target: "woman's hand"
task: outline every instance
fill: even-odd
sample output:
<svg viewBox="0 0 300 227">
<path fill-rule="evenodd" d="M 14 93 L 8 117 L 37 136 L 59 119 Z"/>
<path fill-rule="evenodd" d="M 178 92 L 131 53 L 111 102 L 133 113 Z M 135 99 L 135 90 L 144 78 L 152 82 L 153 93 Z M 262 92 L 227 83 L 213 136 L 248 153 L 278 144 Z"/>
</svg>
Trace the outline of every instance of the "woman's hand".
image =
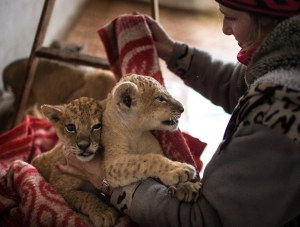
<svg viewBox="0 0 300 227">
<path fill-rule="evenodd" d="M 62 154 L 65 158 L 67 162 L 67 165 L 64 165 L 58 162 L 56 164 L 57 167 L 64 173 L 72 175 L 91 182 L 96 188 L 100 190 L 103 182 L 104 176 L 101 164 L 102 164 L 102 161 L 99 153 L 96 153 L 93 159 L 89 161 L 85 162 L 83 162 L 77 159 L 75 155 L 71 152 L 69 148 L 64 146 L 63 149 Z M 110 189 L 110 194 L 112 191 L 112 189 Z"/>
<path fill-rule="evenodd" d="M 175 41 L 171 39 L 162 26 L 155 20 L 149 16 L 148 15 L 144 15 L 146 19 L 146 21 L 152 33 L 153 38 L 155 43 L 158 55 L 161 58 L 165 61 L 168 61 L 171 57 L 172 53 L 175 43 Z"/>
</svg>

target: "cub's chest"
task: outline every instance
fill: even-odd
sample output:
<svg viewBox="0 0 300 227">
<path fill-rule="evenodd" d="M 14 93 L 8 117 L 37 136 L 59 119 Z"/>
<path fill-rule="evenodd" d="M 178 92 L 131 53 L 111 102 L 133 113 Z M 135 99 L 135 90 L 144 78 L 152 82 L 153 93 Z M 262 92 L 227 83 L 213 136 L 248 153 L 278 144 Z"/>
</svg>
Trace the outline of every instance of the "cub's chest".
<svg viewBox="0 0 300 227">
<path fill-rule="evenodd" d="M 162 148 L 161 147 L 158 141 L 153 135 L 150 131 L 148 131 L 138 136 L 132 137 L 128 140 L 129 152 L 127 153 L 134 154 L 150 154 L 148 153 L 157 154 L 163 154 Z"/>
</svg>

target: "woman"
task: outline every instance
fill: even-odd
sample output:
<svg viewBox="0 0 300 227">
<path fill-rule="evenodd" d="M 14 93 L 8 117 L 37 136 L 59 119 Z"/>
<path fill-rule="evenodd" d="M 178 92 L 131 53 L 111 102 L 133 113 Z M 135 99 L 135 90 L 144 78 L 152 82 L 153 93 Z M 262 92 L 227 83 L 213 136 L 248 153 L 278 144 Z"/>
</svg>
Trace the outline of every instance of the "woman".
<svg viewBox="0 0 300 227">
<path fill-rule="evenodd" d="M 208 53 L 173 41 L 155 21 L 147 16 L 147 20 L 154 37 L 159 56 L 166 61 L 169 69 L 182 78 L 186 84 L 193 88 L 229 113 L 233 112 L 225 133 L 224 139 L 204 171 L 203 180 L 203 197 L 194 203 L 185 203 L 168 197 L 166 187 L 149 178 L 138 185 L 133 185 L 108 191 L 111 196 L 110 202 L 118 208 L 127 206 L 126 213 L 136 222 L 143 226 L 298 226 L 300 223 L 300 123 L 300 2 L 295 1 L 249 0 L 218 0 L 220 12 L 224 15 L 223 24 L 223 32 L 227 35 L 233 35 L 242 49 L 238 55 L 239 64 L 228 64 L 213 60 Z M 90 180 L 97 188 L 101 189 L 103 178 L 100 167 L 96 159 L 91 163 L 79 163 L 64 150 L 70 166 L 58 165 L 61 170 Z M 120 195 L 132 198 L 124 204 Z"/>
</svg>

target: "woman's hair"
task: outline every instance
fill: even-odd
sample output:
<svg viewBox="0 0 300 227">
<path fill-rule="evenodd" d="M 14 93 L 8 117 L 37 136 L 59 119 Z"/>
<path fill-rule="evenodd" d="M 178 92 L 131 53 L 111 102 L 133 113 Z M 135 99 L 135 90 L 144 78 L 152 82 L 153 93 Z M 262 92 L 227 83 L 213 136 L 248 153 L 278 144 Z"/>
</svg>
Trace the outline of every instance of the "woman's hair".
<svg viewBox="0 0 300 227">
<path fill-rule="evenodd" d="M 249 42 L 251 43 L 246 44 L 246 47 L 242 49 L 245 51 L 246 51 L 256 47 L 260 45 L 260 44 L 269 32 L 273 30 L 283 19 L 276 19 L 272 17 L 267 17 L 259 14 L 253 13 L 249 13 L 251 19 L 252 27 L 253 27 L 252 32 L 253 41 Z"/>
</svg>

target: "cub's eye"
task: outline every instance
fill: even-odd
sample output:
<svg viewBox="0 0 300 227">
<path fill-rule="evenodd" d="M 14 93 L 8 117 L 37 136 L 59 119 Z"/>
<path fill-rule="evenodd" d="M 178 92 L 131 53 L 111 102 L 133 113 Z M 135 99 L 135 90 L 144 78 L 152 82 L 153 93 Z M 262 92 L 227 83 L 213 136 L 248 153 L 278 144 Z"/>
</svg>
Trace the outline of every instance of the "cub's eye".
<svg viewBox="0 0 300 227">
<path fill-rule="evenodd" d="M 67 127 L 66 128 L 68 132 L 76 132 L 76 126 L 73 124 L 69 124 L 65 126 Z"/>
<path fill-rule="evenodd" d="M 159 96 L 155 98 L 157 99 L 157 100 L 161 102 L 165 102 L 166 100 L 163 96 Z"/>
<path fill-rule="evenodd" d="M 97 124 L 92 127 L 92 131 L 97 130 L 99 130 L 101 128 L 101 124 L 99 124 L 101 123 Z"/>
</svg>

